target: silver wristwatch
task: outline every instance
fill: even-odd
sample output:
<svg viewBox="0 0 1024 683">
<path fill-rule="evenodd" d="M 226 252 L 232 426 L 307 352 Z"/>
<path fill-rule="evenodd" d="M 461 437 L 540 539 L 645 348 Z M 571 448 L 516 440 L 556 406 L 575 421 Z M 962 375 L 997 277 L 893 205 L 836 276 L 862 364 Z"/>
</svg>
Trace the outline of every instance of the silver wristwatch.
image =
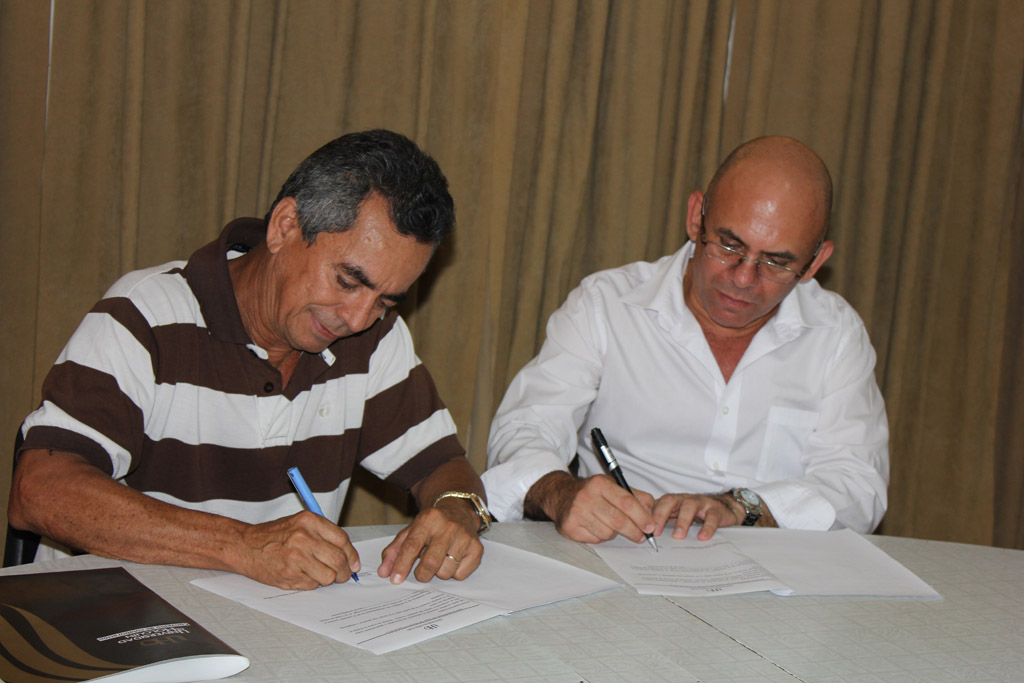
<svg viewBox="0 0 1024 683">
<path fill-rule="evenodd" d="M 747 526 L 754 526 L 763 514 L 762 502 L 759 496 L 752 490 L 745 488 L 732 489 L 732 496 L 736 500 L 745 508 L 746 516 L 740 525 Z"/>
</svg>

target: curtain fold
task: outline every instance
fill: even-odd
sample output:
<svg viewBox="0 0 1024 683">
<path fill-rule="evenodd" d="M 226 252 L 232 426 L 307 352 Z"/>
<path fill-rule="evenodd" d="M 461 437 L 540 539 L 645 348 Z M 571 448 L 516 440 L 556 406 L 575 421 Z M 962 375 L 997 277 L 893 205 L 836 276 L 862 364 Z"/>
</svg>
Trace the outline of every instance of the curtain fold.
<svg viewBox="0 0 1024 683">
<path fill-rule="evenodd" d="M 289 171 L 312 150 L 344 132 L 380 126 L 406 133 L 435 157 L 449 178 L 457 209 L 457 234 L 438 254 L 404 309 L 420 353 L 453 414 L 473 464 L 483 470 L 489 421 L 513 374 L 539 350 L 547 318 L 582 277 L 597 270 L 673 252 L 684 242 L 686 198 L 707 183 L 723 155 L 745 139 L 765 134 L 792 134 L 815 148 L 830 166 L 836 187 L 832 230 L 837 252 L 819 278 L 850 301 L 864 319 L 878 353 L 877 374 L 891 422 L 892 480 L 884 533 L 1024 548 L 1024 469 L 1021 271 L 1024 265 L 1021 153 L 1024 80 L 1024 5 L 1014 0 L 807 1 L 758 0 L 708 1 L 397 0 L 57 1 L 45 3 L 0 0 L 0 238 L 0 315 L 6 327 L 0 424 L 10 435 L 38 398 L 42 377 L 86 310 L 122 272 L 186 257 L 236 215 L 263 215 Z M 342 519 L 347 524 L 400 521 L 413 512 L 405 498 L 362 476 Z"/>
<path fill-rule="evenodd" d="M 993 502 L 994 530 L 993 545 L 1024 549 L 1024 507 L 1021 503 L 1021 493 L 1024 489 L 1024 422 L 1024 361 L 1021 341 L 1024 337 L 1024 285 L 1024 208 L 1024 141 L 1019 137 L 1014 146 L 1016 150 L 1014 168 L 1008 176 L 1006 186 L 1005 214 L 1010 222 L 1009 245 L 1011 268 L 1005 316 L 1004 342 L 995 432 L 995 458 L 996 484 Z M 1018 115 L 1024 118 L 1024 101 L 1018 107 Z"/>
<path fill-rule="evenodd" d="M 0 174 L 0 323 L 4 332 L 0 337 L 0 409 L 0 444 L 13 444 L 17 426 L 37 401 L 38 387 L 34 372 L 36 325 L 39 298 L 42 189 L 42 160 L 44 153 L 46 125 L 48 51 L 49 9 L 41 3 L 29 3 L 0 0 L 0 93 Z M 10 466 L 0 467 L 0 509 L 5 515 Z"/>
</svg>

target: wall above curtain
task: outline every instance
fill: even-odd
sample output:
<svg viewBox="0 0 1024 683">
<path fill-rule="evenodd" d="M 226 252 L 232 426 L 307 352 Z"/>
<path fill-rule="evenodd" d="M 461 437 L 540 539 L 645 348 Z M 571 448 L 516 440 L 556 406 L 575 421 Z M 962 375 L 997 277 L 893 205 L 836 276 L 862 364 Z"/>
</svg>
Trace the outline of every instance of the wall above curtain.
<svg viewBox="0 0 1024 683">
<path fill-rule="evenodd" d="M 457 235 L 436 258 L 405 311 L 420 353 L 449 405 L 475 465 L 482 470 L 488 424 L 508 382 L 543 342 L 545 320 L 583 276 L 600 269 L 672 252 L 685 240 L 683 219 L 688 193 L 705 186 L 722 156 L 745 139 L 768 133 L 796 136 L 816 149 L 830 167 L 837 187 L 832 232 L 837 251 L 820 280 L 847 298 L 863 316 L 878 353 L 877 376 L 888 404 L 893 472 L 883 533 L 1024 548 L 1024 304 L 1024 138 L 1024 5 L 1017 0 L 679 1 L 373 0 L 344 2 L 57 0 L 51 3 L 1 0 L 0 10 L 0 238 L 0 317 L 4 325 L 0 426 L 9 436 L 38 400 L 44 374 L 85 312 L 121 272 L 188 256 L 236 215 L 263 215 L 289 170 L 318 145 L 344 132 L 382 126 L 408 134 L 436 157 L 450 180 L 458 211 Z M 395 522 L 408 513 L 405 499 L 384 494 L 371 481 L 347 506 L 348 523 Z"/>
</svg>

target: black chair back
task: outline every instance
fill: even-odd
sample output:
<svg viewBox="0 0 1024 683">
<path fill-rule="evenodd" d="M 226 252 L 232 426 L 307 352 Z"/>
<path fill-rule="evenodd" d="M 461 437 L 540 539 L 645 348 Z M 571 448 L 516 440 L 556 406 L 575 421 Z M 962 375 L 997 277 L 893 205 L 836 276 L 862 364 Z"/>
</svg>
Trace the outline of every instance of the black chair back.
<svg viewBox="0 0 1024 683">
<path fill-rule="evenodd" d="M 32 532 L 15 529 L 8 524 L 3 557 L 3 567 L 7 567 L 25 564 L 33 562 L 40 542 L 40 536 Z M 12 461 L 12 477 L 16 461 L 14 459 L 23 441 L 20 425 L 15 440 Z"/>
</svg>

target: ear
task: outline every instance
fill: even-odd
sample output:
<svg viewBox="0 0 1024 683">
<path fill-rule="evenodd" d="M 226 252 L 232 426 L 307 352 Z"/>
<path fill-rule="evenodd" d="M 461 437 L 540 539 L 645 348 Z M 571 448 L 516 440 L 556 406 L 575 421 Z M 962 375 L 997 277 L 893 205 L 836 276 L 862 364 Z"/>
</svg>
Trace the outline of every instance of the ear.
<svg viewBox="0 0 1024 683">
<path fill-rule="evenodd" d="M 810 280 L 832 254 L 834 249 L 834 242 L 826 240 L 821 246 L 816 257 L 807 271 L 801 279 L 802 282 Z"/>
<path fill-rule="evenodd" d="M 695 243 L 699 241 L 699 236 L 702 219 L 702 213 L 704 198 L 704 194 L 699 190 L 695 190 L 690 196 L 688 202 L 686 229 L 689 239 Z"/>
<path fill-rule="evenodd" d="M 296 209 L 296 200 L 292 197 L 285 197 L 276 204 L 272 212 L 268 223 L 266 241 L 268 250 L 272 253 L 277 253 L 283 245 L 290 240 L 302 238 L 301 230 Z"/>
</svg>

